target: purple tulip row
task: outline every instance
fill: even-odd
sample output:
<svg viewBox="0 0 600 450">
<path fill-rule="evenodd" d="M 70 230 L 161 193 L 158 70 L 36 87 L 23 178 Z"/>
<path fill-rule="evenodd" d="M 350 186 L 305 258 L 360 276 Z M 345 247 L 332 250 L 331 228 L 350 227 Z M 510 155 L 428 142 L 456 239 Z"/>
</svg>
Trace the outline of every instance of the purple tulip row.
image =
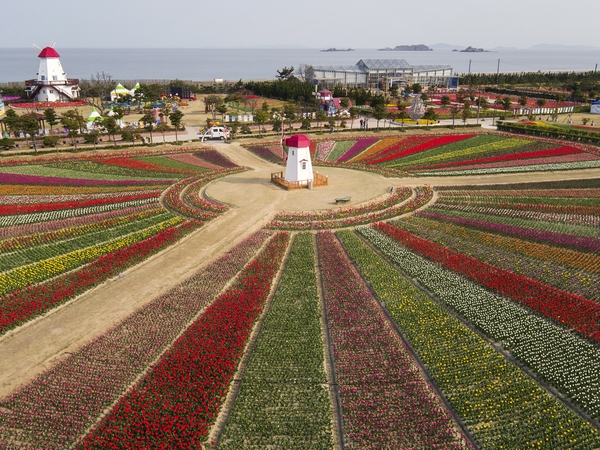
<svg viewBox="0 0 600 450">
<path fill-rule="evenodd" d="M 34 448 L 67 448 L 92 425 L 96 422 L 104 410 L 116 402 L 141 373 L 159 356 L 163 353 L 194 316 L 209 303 L 230 279 L 238 273 L 269 236 L 269 232 L 259 231 L 198 273 L 140 309 L 116 326 L 0 402 L 0 448 L 6 448 L 18 441 L 21 447 Z"/>
<path fill-rule="evenodd" d="M 343 162 L 348 160 L 352 158 L 376 142 L 381 139 L 374 137 L 370 138 L 361 138 L 356 141 L 343 155 L 338 158 L 338 162 Z"/>
<path fill-rule="evenodd" d="M 546 230 L 541 230 L 486 221 L 461 217 L 451 216 L 443 214 L 423 211 L 419 213 L 420 216 L 477 228 L 477 229 L 493 231 L 516 236 L 522 239 L 527 239 L 539 241 L 555 245 L 564 245 L 587 251 L 597 252 L 600 253 L 600 239 L 584 236 L 554 232 Z"/>
<path fill-rule="evenodd" d="M 372 449 L 391 448 L 470 448 L 468 441 L 452 420 L 451 415 L 425 380 L 415 361 L 352 264 L 334 235 L 330 232 L 320 232 L 317 239 L 326 308 L 335 360 L 335 366 L 341 399 L 345 441 L 349 448 Z"/>
</svg>

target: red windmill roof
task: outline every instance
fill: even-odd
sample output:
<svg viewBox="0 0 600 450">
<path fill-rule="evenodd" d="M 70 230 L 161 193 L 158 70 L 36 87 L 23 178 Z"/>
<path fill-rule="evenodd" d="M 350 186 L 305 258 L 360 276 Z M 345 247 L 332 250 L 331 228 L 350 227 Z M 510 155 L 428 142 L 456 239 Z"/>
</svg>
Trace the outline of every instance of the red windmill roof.
<svg viewBox="0 0 600 450">
<path fill-rule="evenodd" d="M 59 58 L 60 56 L 54 48 L 50 47 L 45 47 L 40 53 L 37 57 L 44 58 Z"/>
<path fill-rule="evenodd" d="M 300 148 L 309 147 L 310 145 L 310 141 L 307 136 L 306 136 L 302 134 L 297 134 L 299 135 L 294 135 L 286 139 L 286 145 L 289 147 Z"/>
</svg>

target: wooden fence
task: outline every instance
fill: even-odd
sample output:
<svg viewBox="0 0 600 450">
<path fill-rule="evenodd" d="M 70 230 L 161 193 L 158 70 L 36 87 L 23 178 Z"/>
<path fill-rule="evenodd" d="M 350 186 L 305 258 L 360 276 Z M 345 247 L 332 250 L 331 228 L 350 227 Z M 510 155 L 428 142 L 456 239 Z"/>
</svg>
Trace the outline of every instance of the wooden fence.
<svg viewBox="0 0 600 450">
<path fill-rule="evenodd" d="M 290 189 L 310 188 L 315 187 L 328 185 L 328 177 L 315 172 L 313 175 L 314 179 L 310 183 L 308 180 L 296 181 L 287 181 L 284 179 L 284 175 L 283 171 L 279 172 L 271 173 L 271 181 L 274 183 L 284 187 L 289 190 Z"/>
</svg>

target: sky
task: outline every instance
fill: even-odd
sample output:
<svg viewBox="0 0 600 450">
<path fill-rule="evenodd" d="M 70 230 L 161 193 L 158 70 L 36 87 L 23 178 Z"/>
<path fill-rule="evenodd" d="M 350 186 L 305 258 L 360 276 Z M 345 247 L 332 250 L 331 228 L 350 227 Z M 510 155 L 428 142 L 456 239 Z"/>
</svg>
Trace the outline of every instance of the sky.
<svg viewBox="0 0 600 450">
<path fill-rule="evenodd" d="M 62 0 L 29 0 L 25 3 L 5 0 L 0 11 L 2 36 L 0 48 L 23 48 L 36 44 L 42 48 L 56 41 L 57 48 L 273 48 L 281 47 L 326 48 L 379 48 L 413 44 L 432 45 L 438 43 L 482 48 L 507 47 L 528 48 L 537 44 L 552 44 L 600 47 L 600 0 L 436 0 L 416 1 L 394 0 L 307 0 L 294 1 L 244 0 L 207 1 L 203 0 L 104 0 L 100 1 Z"/>
</svg>

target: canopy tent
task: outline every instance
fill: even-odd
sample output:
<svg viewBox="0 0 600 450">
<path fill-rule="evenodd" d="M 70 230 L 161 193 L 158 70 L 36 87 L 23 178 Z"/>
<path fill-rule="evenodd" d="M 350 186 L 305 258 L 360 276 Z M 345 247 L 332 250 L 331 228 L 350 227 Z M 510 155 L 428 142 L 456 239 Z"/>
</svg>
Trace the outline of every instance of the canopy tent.
<svg viewBox="0 0 600 450">
<path fill-rule="evenodd" d="M 86 120 L 86 126 L 88 130 L 92 130 L 95 126 L 97 120 L 102 122 L 103 118 L 103 117 L 99 114 L 95 108 L 94 107 L 92 111 Z"/>
<path fill-rule="evenodd" d="M 590 112 L 592 114 L 600 114 L 600 100 L 598 101 L 592 102 Z"/>
<path fill-rule="evenodd" d="M 111 101 L 115 100 L 119 97 L 127 95 L 131 95 L 131 91 L 123 86 L 123 85 L 119 83 L 113 91 L 111 91 Z"/>
</svg>

